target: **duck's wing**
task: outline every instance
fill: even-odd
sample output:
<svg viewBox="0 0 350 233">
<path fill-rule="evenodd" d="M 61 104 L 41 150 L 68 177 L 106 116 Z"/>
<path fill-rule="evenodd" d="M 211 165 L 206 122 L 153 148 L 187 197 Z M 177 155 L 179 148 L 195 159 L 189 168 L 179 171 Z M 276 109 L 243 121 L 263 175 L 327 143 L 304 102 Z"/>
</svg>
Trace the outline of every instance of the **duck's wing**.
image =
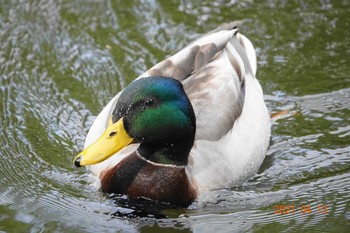
<svg viewBox="0 0 350 233">
<path fill-rule="evenodd" d="M 215 104 L 220 104 L 216 114 L 220 118 L 214 117 L 205 124 L 217 125 L 222 136 L 219 140 L 209 140 L 205 138 L 200 138 L 196 140 L 189 159 L 188 172 L 202 195 L 207 190 L 211 190 L 221 188 L 228 188 L 240 184 L 251 176 L 256 173 L 263 161 L 267 152 L 270 138 L 270 118 L 265 104 L 261 87 L 258 81 L 255 77 L 256 69 L 256 58 L 253 46 L 247 38 L 235 32 L 228 41 L 221 54 L 212 61 L 207 66 L 217 64 L 217 69 L 212 75 L 212 79 L 234 79 L 223 86 L 209 89 L 217 94 L 219 99 Z M 226 119 L 234 120 L 233 124 L 226 132 L 218 126 L 222 123 L 220 114 L 225 114 Z M 231 112 L 225 108 L 226 105 L 240 110 L 231 115 Z M 215 131 L 213 127 L 209 127 L 210 130 Z M 200 115 L 202 121 L 205 117 Z M 222 63 L 221 70 L 218 66 Z M 207 109 L 207 115 L 211 111 Z M 228 93 L 233 90 L 234 94 Z M 209 107 L 215 109 L 214 105 Z"/>
</svg>

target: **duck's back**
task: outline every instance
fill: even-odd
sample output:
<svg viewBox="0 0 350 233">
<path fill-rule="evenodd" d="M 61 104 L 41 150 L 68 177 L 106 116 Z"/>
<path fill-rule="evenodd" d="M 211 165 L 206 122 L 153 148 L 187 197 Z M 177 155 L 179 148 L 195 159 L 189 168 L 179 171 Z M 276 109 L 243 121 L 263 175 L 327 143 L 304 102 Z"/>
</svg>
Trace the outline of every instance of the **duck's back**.
<svg viewBox="0 0 350 233">
<path fill-rule="evenodd" d="M 219 140 L 229 132 L 232 128 L 235 121 L 241 113 L 244 100 L 244 81 L 245 67 L 244 63 L 248 63 L 252 68 L 254 76 L 256 69 L 256 59 L 254 50 L 249 40 L 237 32 L 237 23 L 233 22 L 225 25 L 205 35 L 186 47 L 176 54 L 159 63 L 146 72 L 140 77 L 155 76 L 162 76 L 175 78 L 181 81 L 195 111 L 197 125 L 196 140 L 208 140 L 212 141 Z M 237 52 L 233 44 L 232 40 L 237 40 L 242 48 L 246 48 L 246 52 L 249 52 L 248 61 L 244 61 L 242 57 Z"/>
</svg>

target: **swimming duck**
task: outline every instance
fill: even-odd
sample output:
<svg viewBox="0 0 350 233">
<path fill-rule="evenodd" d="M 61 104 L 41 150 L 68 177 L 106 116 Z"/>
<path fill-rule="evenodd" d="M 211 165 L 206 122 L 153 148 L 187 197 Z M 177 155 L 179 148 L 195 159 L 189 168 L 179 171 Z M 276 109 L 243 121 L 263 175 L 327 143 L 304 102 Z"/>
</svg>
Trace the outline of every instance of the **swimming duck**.
<svg viewBox="0 0 350 233">
<path fill-rule="evenodd" d="M 255 52 L 252 43 L 244 36 L 238 32 L 237 23 L 233 22 L 221 26 L 198 39 L 174 55 L 157 64 L 132 82 L 112 99 L 97 117 L 87 134 L 84 149 L 73 161 L 77 167 L 85 166 L 99 177 L 102 191 L 106 193 L 126 194 L 132 197 L 139 197 L 182 206 L 188 206 L 204 194 L 216 189 L 227 188 L 239 185 L 257 172 L 265 157 L 270 140 L 270 118 L 263 97 L 261 86 L 255 77 L 257 65 Z"/>
</svg>

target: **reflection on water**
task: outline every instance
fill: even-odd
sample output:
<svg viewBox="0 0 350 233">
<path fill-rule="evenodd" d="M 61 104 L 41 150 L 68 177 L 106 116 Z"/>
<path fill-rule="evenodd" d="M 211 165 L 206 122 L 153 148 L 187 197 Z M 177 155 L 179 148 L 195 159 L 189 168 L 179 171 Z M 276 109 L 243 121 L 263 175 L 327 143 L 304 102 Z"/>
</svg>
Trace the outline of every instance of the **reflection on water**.
<svg viewBox="0 0 350 233">
<path fill-rule="evenodd" d="M 0 1 L 0 177 L 0 230 L 12 232 L 93 231 L 114 232 L 118 230 L 130 232 L 147 232 L 159 229 L 165 232 L 184 231 L 210 232 L 257 231 L 307 231 L 311 230 L 330 231 L 346 230 L 350 221 L 350 155 L 350 111 L 349 42 L 350 10 L 348 1 L 271 1 L 264 3 L 249 1 L 203 1 L 199 2 L 155 1 L 46 1 L 42 0 L 20 1 Z M 255 43 L 259 61 L 258 76 L 265 92 L 267 105 L 272 113 L 287 109 L 289 113 L 273 123 L 273 135 L 268 155 L 259 173 L 241 187 L 212 192 L 207 203 L 195 203 L 188 209 L 162 210 L 160 214 L 168 217 L 157 220 L 153 218 L 129 219 L 114 216 L 113 213 L 131 211 L 123 204 L 103 195 L 90 185 L 94 179 L 83 170 L 75 169 L 71 162 L 74 155 L 82 148 L 85 135 L 96 115 L 119 90 L 149 67 L 186 45 L 190 41 L 220 24 L 235 19 L 246 19 L 241 31 Z M 282 205 L 294 208 L 294 212 L 280 214 Z"/>
</svg>

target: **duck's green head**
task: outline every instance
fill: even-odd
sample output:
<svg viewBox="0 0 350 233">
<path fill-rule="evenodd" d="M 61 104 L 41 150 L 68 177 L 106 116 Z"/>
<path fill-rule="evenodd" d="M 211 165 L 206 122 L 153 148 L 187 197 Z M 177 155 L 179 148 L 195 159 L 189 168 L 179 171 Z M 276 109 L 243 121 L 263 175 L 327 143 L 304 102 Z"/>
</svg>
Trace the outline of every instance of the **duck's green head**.
<svg viewBox="0 0 350 233">
<path fill-rule="evenodd" d="M 187 158 L 193 144 L 196 125 L 194 112 L 191 104 L 180 82 L 172 78 L 160 77 L 149 77 L 136 80 L 128 85 L 122 92 L 111 117 L 109 124 L 106 130 L 100 138 L 76 157 L 74 162 L 77 166 L 81 166 L 98 163 L 108 158 L 126 146 L 132 143 L 141 143 L 138 151 L 141 156 L 154 162 L 168 164 L 182 165 L 187 164 Z"/>
</svg>

